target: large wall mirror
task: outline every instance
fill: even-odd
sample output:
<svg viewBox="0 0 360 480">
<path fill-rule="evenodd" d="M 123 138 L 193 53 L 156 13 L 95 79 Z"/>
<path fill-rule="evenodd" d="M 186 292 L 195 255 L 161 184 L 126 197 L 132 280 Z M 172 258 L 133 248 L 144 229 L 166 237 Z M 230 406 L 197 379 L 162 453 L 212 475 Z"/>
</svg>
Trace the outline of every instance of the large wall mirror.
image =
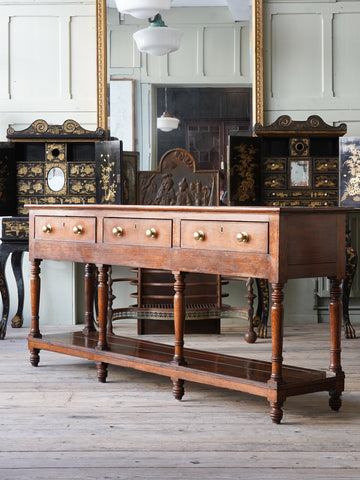
<svg viewBox="0 0 360 480">
<path fill-rule="evenodd" d="M 263 124 L 263 60 L 262 56 L 263 42 L 262 8 L 263 0 L 253 0 L 252 3 L 250 23 L 251 40 L 249 43 L 250 46 L 252 90 L 252 124 L 259 123 Z M 106 0 L 96 0 L 97 32 L 97 71 L 98 77 L 97 86 L 98 90 L 97 115 L 97 120 L 98 126 L 104 128 L 107 132 L 109 128 L 108 122 L 108 118 L 107 65 L 107 4 Z"/>
</svg>

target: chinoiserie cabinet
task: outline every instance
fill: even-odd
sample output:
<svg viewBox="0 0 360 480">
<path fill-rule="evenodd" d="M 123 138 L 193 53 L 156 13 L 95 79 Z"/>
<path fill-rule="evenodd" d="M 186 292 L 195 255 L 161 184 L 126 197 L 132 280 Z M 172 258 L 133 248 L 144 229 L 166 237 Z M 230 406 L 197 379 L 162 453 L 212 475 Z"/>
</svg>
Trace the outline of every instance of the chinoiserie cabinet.
<svg viewBox="0 0 360 480">
<path fill-rule="evenodd" d="M 28 249 L 28 211 L 23 205 L 28 204 L 84 204 L 136 202 L 136 187 L 137 159 L 135 152 L 122 152 L 122 142 L 118 140 L 106 141 L 107 135 L 103 129 L 99 128 L 94 131 L 87 130 L 73 120 L 67 120 L 61 125 L 50 125 L 44 120 L 35 120 L 27 129 L 17 131 L 10 127 L 7 131 L 8 142 L 0 143 L 0 213 L 2 217 L 0 255 L 0 286 L 3 303 L 3 312 L 0 327 L 0 338 L 5 338 L 9 309 L 9 298 L 5 273 L 5 265 L 10 254 L 18 289 L 18 310 L 12 321 L 12 327 L 20 327 L 23 322 L 22 314 L 23 298 L 23 282 L 21 272 L 21 254 Z"/>
<path fill-rule="evenodd" d="M 317 115 L 310 116 L 306 121 L 293 121 L 288 115 L 283 115 L 269 126 L 255 125 L 255 136 L 250 138 L 234 137 L 229 138 L 229 151 L 227 175 L 228 197 L 228 205 L 249 205 L 311 207 L 332 207 L 340 205 L 339 194 L 339 140 L 347 131 L 346 125 L 332 126 L 327 124 Z M 356 268 L 357 256 L 350 242 L 350 235 L 348 231 L 347 244 L 347 275 L 343 285 L 344 293 L 343 297 L 345 332 L 346 337 L 352 338 L 356 335 L 350 322 L 348 311 L 349 294 Z M 259 326 L 259 336 L 266 337 L 266 323 Z"/>
</svg>

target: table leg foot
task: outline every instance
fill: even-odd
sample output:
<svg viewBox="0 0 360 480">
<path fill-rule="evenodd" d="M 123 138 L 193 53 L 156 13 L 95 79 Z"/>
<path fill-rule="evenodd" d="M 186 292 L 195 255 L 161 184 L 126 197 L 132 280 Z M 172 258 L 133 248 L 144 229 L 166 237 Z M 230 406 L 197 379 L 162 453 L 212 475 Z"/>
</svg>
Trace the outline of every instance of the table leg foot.
<svg viewBox="0 0 360 480">
<path fill-rule="evenodd" d="M 281 421 L 283 417 L 283 412 L 282 408 L 283 404 L 283 401 L 274 401 L 276 402 L 271 402 L 270 405 L 271 408 L 270 415 L 271 418 L 273 423 L 280 424 Z"/>
<path fill-rule="evenodd" d="M 23 319 L 21 315 L 16 314 L 13 318 L 11 322 L 12 329 L 13 328 L 21 328 L 23 324 Z"/>
<path fill-rule="evenodd" d="M 106 382 L 107 374 L 107 370 L 108 364 L 103 362 L 96 362 L 97 372 L 97 376 L 98 380 L 100 383 L 104 383 Z"/>
<path fill-rule="evenodd" d="M 342 404 L 341 396 L 342 395 L 335 391 L 330 391 L 329 394 L 330 396 L 329 401 L 329 405 L 332 410 L 337 411 L 339 410 Z"/>
<path fill-rule="evenodd" d="M 173 390 L 172 390 L 174 398 L 180 401 L 184 395 L 184 380 L 180 379 L 173 379 Z"/>
<path fill-rule="evenodd" d="M 30 351 L 30 362 L 32 366 L 37 367 L 40 361 L 40 356 L 39 354 L 40 350 L 35 348 L 31 350 Z"/>
</svg>

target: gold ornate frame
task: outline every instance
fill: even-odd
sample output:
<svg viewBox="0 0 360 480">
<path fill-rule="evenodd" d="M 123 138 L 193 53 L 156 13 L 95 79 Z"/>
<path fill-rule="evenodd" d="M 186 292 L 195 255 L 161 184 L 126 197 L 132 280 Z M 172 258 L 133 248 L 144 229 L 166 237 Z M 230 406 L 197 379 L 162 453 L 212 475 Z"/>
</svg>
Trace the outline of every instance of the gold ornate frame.
<svg viewBox="0 0 360 480">
<path fill-rule="evenodd" d="M 106 0 L 96 0 L 97 49 L 97 126 L 102 128 L 107 132 L 107 33 L 106 8 Z M 253 63 L 252 67 L 253 75 L 253 100 L 252 104 L 253 114 L 253 124 L 263 124 L 263 18 L 262 14 L 263 0 L 253 0 L 252 17 L 252 23 Z"/>
</svg>

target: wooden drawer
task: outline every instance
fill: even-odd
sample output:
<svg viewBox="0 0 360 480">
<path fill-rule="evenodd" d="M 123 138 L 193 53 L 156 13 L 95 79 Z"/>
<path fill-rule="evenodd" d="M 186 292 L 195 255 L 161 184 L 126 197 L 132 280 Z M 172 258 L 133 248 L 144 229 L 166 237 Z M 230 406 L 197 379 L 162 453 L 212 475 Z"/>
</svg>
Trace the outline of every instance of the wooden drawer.
<svg viewBox="0 0 360 480">
<path fill-rule="evenodd" d="M 162 247 L 172 247 L 172 220 L 130 218 L 104 218 L 104 232 L 103 243 L 115 243 L 137 245 L 150 245 Z"/>
<path fill-rule="evenodd" d="M 286 175 L 280 175 L 282 174 L 277 175 L 273 175 L 267 174 L 269 175 L 264 175 L 264 188 L 279 189 L 286 189 L 287 187 L 287 180 Z"/>
<path fill-rule="evenodd" d="M 338 159 L 336 158 L 331 157 L 327 158 L 315 158 L 314 161 L 314 168 L 316 172 L 322 172 L 337 173 L 338 171 Z"/>
<path fill-rule="evenodd" d="M 61 240 L 79 242 L 87 242 L 96 243 L 96 218 L 92 217 L 67 217 L 35 216 L 35 240 Z"/>
<path fill-rule="evenodd" d="M 286 171 L 287 159 L 286 157 L 273 158 L 271 157 L 265 157 L 263 161 L 263 170 L 266 172 L 279 172 L 283 173 Z"/>
<path fill-rule="evenodd" d="M 269 227 L 267 222 L 250 222 L 212 221 L 183 220 L 181 223 L 181 248 L 195 248 L 244 252 L 263 253 L 268 253 L 268 231 Z M 248 236 L 248 241 L 239 241 L 236 237 L 240 234 L 246 233 Z M 203 232 L 204 236 L 203 240 L 198 240 L 193 236 L 196 232 L 200 233 Z"/>
</svg>

